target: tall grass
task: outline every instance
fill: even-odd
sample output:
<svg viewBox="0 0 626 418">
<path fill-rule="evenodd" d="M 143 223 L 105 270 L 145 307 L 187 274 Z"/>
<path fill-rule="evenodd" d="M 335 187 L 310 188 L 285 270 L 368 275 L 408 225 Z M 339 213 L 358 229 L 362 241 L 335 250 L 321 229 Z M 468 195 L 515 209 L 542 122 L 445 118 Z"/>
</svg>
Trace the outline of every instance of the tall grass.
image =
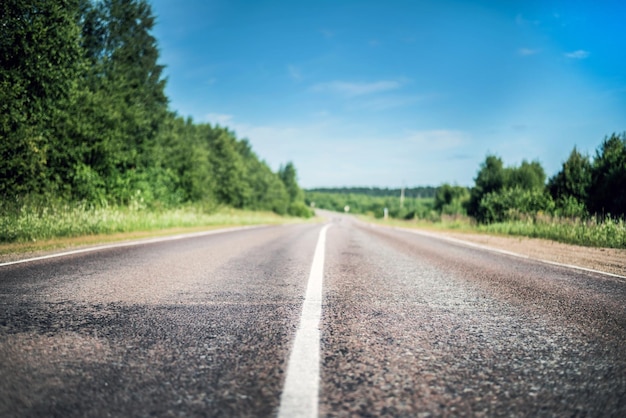
<svg viewBox="0 0 626 418">
<path fill-rule="evenodd" d="M 594 218 L 587 220 L 553 217 L 549 218 L 540 218 L 482 225 L 475 226 L 478 231 L 492 233 L 548 239 L 561 242 L 585 246 L 613 248 L 626 248 L 626 222 L 622 219 L 615 219 L 608 217 L 601 220 Z"/>
<path fill-rule="evenodd" d="M 65 203 L 50 201 L 26 201 L 19 204 L 0 203 L 0 242 L 28 242 L 58 238 L 142 231 L 152 231 L 171 228 L 207 227 L 221 225 L 247 225 L 285 222 L 285 219 L 273 213 L 244 211 L 226 208 L 213 208 L 209 211 L 198 204 L 171 209 L 151 209 L 135 205 L 127 207 L 117 206 L 95 206 L 82 203 Z"/>
<path fill-rule="evenodd" d="M 527 219 L 487 224 L 478 224 L 470 218 L 465 216 L 441 216 L 434 220 L 430 218 L 407 221 L 393 220 L 382 221 L 368 218 L 368 220 L 401 226 L 405 226 L 442 230 L 454 230 L 464 232 L 473 232 L 547 239 L 560 242 L 582 246 L 626 249 L 626 223 L 624 219 L 617 219 L 609 217 L 588 219 L 557 217 L 538 215 Z"/>
</svg>

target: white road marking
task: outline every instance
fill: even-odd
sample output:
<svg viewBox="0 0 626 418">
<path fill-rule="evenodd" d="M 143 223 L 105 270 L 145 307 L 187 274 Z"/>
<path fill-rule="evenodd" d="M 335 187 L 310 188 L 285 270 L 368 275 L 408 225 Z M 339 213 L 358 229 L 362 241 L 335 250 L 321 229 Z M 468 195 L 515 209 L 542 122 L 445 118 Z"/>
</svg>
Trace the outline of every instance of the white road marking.
<svg viewBox="0 0 626 418">
<path fill-rule="evenodd" d="M 626 279 L 626 276 L 616 274 L 569 264 L 561 263 L 543 259 L 531 257 L 527 255 L 517 253 L 488 246 L 475 243 L 454 238 L 418 230 L 397 227 L 393 227 L 393 229 L 405 231 L 419 235 L 426 236 L 471 247 L 489 251 L 519 258 L 536 261 L 547 264 L 566 268 L 598 274 L 621 279 Z"/>
<path fill-rule="evenodd" d="M 143 239 L 134 241 L 130 241 L 113 244 L 102 245 L 57 253 L 31 258 L 8 262 L 0 263 L 0 267 L 16 264 L 25 263 L 41 260 L 49 259 L 77 254 L 99 251 L 109 249 L 135 246 L 139 245 L 163 242 L 203 236 L 223 233 L 262 227 L 267 225 L 256 225 L 254 226 L 248 226 L 219 229 L 194 233 L 181 234 L 170 236 L 155 238 Z"/>
<path fill-rule="evenodd" d="M 322 293 L 326 232 L 331 224 L 326 224 L 320 232 L 314 255 L 308 282 L 305 300 L 303 304 L 301 319 L 287 367 L 285 384 L 282 392 L 278 416 L 279 418 L 318 417 L 320 366 L 320 324 L 322 301 Z"/>
</svg>

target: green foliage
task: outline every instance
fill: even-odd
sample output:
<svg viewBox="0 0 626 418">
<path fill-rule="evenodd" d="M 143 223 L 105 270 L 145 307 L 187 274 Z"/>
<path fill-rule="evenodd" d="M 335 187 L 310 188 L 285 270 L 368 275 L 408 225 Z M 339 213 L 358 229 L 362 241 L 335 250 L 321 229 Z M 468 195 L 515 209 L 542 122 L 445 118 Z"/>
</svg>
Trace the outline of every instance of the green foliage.
<svg viewBox="0 0 626 418">
<path fill-rule="evenodd" d="M 51 153 L 62 144 L 55 135 L 59 113 L 66 112 L 76 92 L 76 81 L 82 68 L 79 40 L 79 28 L 76 22 L 78 9 L 76 1 L 62 0 L 54 2 L 43 0 L 5 0 L 0 6 L 0 132 L 0 195 L 4 198 L 16 194 L 37 193 L 56 186 L 49 184 L 56 179 L 56 168 L 51 162 Z"/>
<path fill-rule="evenodd" d="M 483 232 L 548 239 L 571 244 L 587 246 L 611 248 L 626 248 L 626 223 L 623 219 L 605 218 L 601 221 L 595 218 L 584 220 L 577 218 L 567 218 L 543 216 L 522 220 L 501 222 L 501 223 L 482 224 L 475 226 L 478 231 Z"/>
<path fill-rule="evenodd" d="M 613 134 L 602 142 L 593 161 L 574 148 L 558 173 L 551 178 L 544 187 L 545 173 L 539 162 L 524 162 L 518 167 L 504 167 L 500 158 L 489 155 L 479 169 L 468 206 L 468 212 L 481 224 L 478 228 L 485 231 L 540 237 L 578 244 L 626 248 L 626 235 L 623 218 L 626 214 L 626 135 Z M 445 194 L 438 201 L 445 202 Z M 441 207 L 443 203 L 438 203 L 437 208 Z"/>
<path fill-rule="evenodd" d="M 400 196 L 400 189 L 396 196 L 383 196 L 371 194 L 343 193 L 346 189 L 324 189 L 324 191 L 315 191 L 320 189 L 307 190 L 305 194 L 305 202 L 318 208 L 339 212 L 344 212 L 345 207 L 349 207 L 349 213 L 369 215 L 378 218 L 383 218 L 384 214 L 384 208 L 388 208 L 389 216 L 393 218 L 403 219 L 426 218 L 430 216 L 433 208 L 433 198 L 426 198 L 406 197 L 401 205 Z"/>
<path fill-rule="evenodd" d="M 239 140 L 227 129 L 186 120 L 169 111 L 157 44 L 152 32 L 155 22 L 148 0 L 61 0 L 53 2 L 42 0 L 7 0 L 0 5 L 0 140 L 0 195 L 2 201 L 47 202 L 98 208 L 116 207 L 155 210 L 196 203 L 206 210 L 214 210 L 222 205 L 301 216 L 311 216 L 296 181 L 295 168 L 290 162 L 280 173 L 275 173 L 254 154 L 247 140 Z M 5 204 L 0 210 L 9 210 Z"/>
<path fill-rule="evenodd" d="M 401 189 L 395 189 L 372 187 L 342 187 L 340 188 L 317 188 L 309 189 L 308 192 L 319 192 L 323 193 L 347 195 L 347 194 L 362 195 L 374 197 L 396 197 L 401 195 Z M 407 198 L 434 198 L 437 188 L 430 186 L 421 187 L 404 188 L 404 193 Z"/>
<path fill-rule="evenodd" d="M 505 188 L 512 188 L 516 187 L 525 190 L 543 190 L 545 186 L 546 178 L 545 172 L 541 164 L 537 161 L 528 162 L 524 159 L 519 167 L 508 167 L 505 172 Z"/>
<path fill-rule="evenodd" d="M 433 209 L 444 215 L 465 215 L 466 213 L 465 207 L 470 199 L 470 194 L 468 189 L 464 187 L 455 185 L 453 186 L 446 183 L 440 186 L 437 190 L 435 195 Z"/>
<path fill-rule="evenodd" d="M 297 183 L 297 175 L 296 170 L 292 162 L 288 162 L 285 166 L 281 166 L 279 170 L 279 176 L 284 184 L 288 194 L 291 202 L 297 201 L 302 199 L 302 193 Z"/>
<path fill-rule="evenodd" d="M 622 216 L 626 215 L 626 133 L 619 135 L 614 134 L 604 140 L 598 149 L 592 167 L 592 171 L 591 186 L 589 192 L 588 206 L 593 213 L 600 214 L 610 214 L 616 216 Z"/>
<path fill-rule="evenodd" d="M 506 179 L 506 174 L 503 163 L 501 158 L 493 155 L 488 155 L 485 160 L 481 165 L 475 180 L 475 184 L 470 193 L 470 198 L 467 205 L 467 210 L 468 214 L 482 220 L 485 216 L 480 210 L 480 203 L 483 197 L 490 193 L 499 191 L 504 187 Z"/>
<path fill-rule="evenodd" d="M 479 222 L 485 223 L 498 221 L 507 219 L 511 216 L 515 217 L 521 214 L 531 214 L 537 211 L 552 210 L 554 205 L 551 198 L 545 192 L 545 181 L 546 177 L 544 169 L 538 161 L 529 162 L 524 159 L 519 167 L 504 167 L 502 160 L 498 157 L 489 154 L 481 166 L 475 180 L 475 185 L 471 190 L 470 198 L 467 205 L 467 213 L 472 216 Z"/>
<path fill-rule="evenodd" d="M 308 218 L 313 215 L 312 211 L 307 207 L 304 201 L 304 195 L 297 182 L 297 173 L 294 165 L 290 161 L 285 165 L 280 167 L 278 174 L 283 183 L 289 198 L 289 205 L 287 211 L 289 215 Z"/>
<path fill-rule="evenodd" d="M 582 156 L 575 147 L 568 158 L 563 164 L 562 169 L 548 181 L 547 187 L 551 195 L 555 201 L 558 213 L 564 216 L 587 217 L 587 212 L 586 203 L 588 200 L 591 183 L 592 167 L 588 156 Z"/>
<path fill-rule="evenodd" d="M 622 217 L 626 215 L 626 162 L 626 134 L 618 135 L 614 134 L 604 140 L 598 148 L 594 160 L 590 161 L 588 156 L 582 156 L 575 147 L 569 157 L 564 163 L 560 171 L 548 181 L 548 189 L 556 202 L 556 213 L 565 216 L 587 218 L 594 215 L 603 217 L 609 215 Z"/>
<path fill-rule="evenodd" d="M 223 208 L 218 208 L 207 213 L 204 206 L 200 204 L 188 204 L 169 209 L 147 208 L 137 205 L 113 206 L 96 206 L 83 202 L 67 202 L 62 200 L 44 199 L 37 197 L 29 197 L 12 201 L 0 201 L 0 242 L 31 242 L 63 237 L 75 237 L 99 234 L 124 233 L 139 231 L 152 231 L 170 228 L 187 228 L 232 225 L 270 224 L 283 222 L 285 220 L 270 212 L 254 212 Z"/>
<path fill-rule="evenodd" d="M 482 216 L 481 221 L 487 223 L 500 222 L 523 219 L 538 213 L 551 213 L 554 208 L 554 203 L 550 195 L 543 190 L 539 189 L 524 189 L 520 187 L 514 187 L 492 192 L 483 196 L 480 203 L 480 212 Z"/>
</svg>

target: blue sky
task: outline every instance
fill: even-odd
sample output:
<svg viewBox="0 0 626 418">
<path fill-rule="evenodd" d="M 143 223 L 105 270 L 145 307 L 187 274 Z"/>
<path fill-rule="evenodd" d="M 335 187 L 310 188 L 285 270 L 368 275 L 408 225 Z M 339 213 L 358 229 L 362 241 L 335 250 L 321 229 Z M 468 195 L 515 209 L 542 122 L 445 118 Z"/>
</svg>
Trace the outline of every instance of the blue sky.
<svg viewBox="0 0 626 418">
<path fill-rule="evenodd" d="M 626 1 L 448 1 L 301 1 L 151 0 L 157 20 L 156 35 L 168 79 L 167 90 L 172 109 L 195 120 L 229 127 L 241 138 L 248 138 L 257 154 L 276 170 L 282 162 L 294 161 L 302 187 L 367 186 L 394 187 L 451 183 L 471 185 L 481 162 L 489 152 L 501 156 L 507 165 L 520 163 L 524 159 L 541 161 L 549 177 L 556 173 L 574 146 L 592 155 L 605 136 L 626 131 Z"/>
</svg>

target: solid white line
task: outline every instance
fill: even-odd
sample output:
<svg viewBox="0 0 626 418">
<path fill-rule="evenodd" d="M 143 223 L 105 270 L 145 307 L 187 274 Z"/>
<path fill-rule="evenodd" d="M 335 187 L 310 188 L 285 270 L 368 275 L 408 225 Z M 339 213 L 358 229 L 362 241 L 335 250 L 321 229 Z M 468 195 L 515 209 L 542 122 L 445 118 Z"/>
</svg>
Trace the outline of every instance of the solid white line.
<svg viewBox="0 0 626 418">
<path fill-rule="evenodd" d="M 266 225 L 260 225 L 256 226 L 246 226 L 212 230 L 193 233 L 181 234 L 166 237 L 152 238 L 98 246 L 79 249 L 57 253 L 31 258 L 2 263 L 0 263 L 0 267 L 16 264 L 25 263 L 41 260 L 49 259 L 77 254 L 92 252 L 110 249 L 135 246 L 139 245 L 163 242 L 171 241 L 189 238 L 198 237 L 235 231 L 247 229 L 258 228 L 265 226 Z"/>
<path fill-rule="evenodd" d="M 588 268 L 579 266 L 561 263 L 543 259 L 531 257 L 527 255 L 517 253 L 488 246 L 475 243 L 451 237 L 436 234 L 423 231 L 398 227 L 393 227 L 393 229 L 400 230 L 420 235 L 434 238 L 455 243 L 470 247 L 476 248 L 519 258 L 536 261 L 547 264 L 566 268 L 598 274 L 621 279 L 626 279 L 626 276 L 616 274 Z"/>
<path fill-rule="evenodd" d="M 320 232 L 314 255 L 308 282 L 305 300 L 303 304 L 301 319 L 287 367 L 285 384 L 283 390 L 278 414 L 278 418 L 311 417 L 318 417 L 320 366 L 320 330 L 319 325 L 321 316 L 323 275 L 326 232 L 331 224 L 326 224 Z"/>
</svg>

